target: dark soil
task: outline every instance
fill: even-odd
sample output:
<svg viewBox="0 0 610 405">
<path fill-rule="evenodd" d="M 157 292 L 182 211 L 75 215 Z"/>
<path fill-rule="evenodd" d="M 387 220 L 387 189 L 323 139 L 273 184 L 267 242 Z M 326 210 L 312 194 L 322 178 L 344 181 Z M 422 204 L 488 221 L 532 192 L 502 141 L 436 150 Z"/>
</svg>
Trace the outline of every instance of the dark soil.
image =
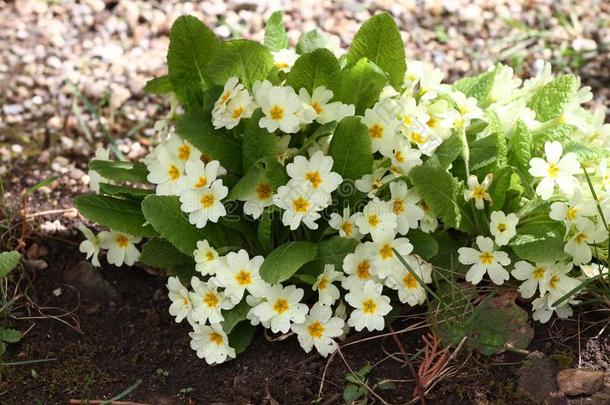
<svg viewBox="0 0 610 405">
<path fill-rule="evenodd" d="M 266 403 L 305 404 L 316 400 L 327 360 L 315 354 L 304 354 L 294 337 L 270 343 L 260 330 L 247 351 L 231 362 L 211 368 L 189 348 L 188 326 L 174 323 L 168 312 L 168 301 L 164 285 L 165 279 L 138 268 L 103 268 L 100 273 L 122 295 L 122 302 L 117 304 L 102 302 L 86 305 L 77 292 L 63 282 L 63 274 L 83 259 L 77 249 L 54 241 L 47 241 L 48 257 L 55 258 L 46 270 L 28 271 L 31 281 L 28 296 L 48 314 L 58 315 L 78 307 L 74 317 L 61 317 L 67 324 L 51 318 L 34 318 L 41 315 L 30 306 L 31 319 L 15 321 L 13 326 L 23 331 L 32 326 L 21 343 L 10 345 L 5 361 L 56 359 L 46 363 L 3 367 L 4 378 L 0 386 L 0 404 L 65 404 L 71 399 L 94 400 L 111 398 L 141 380 L 140 384 L 122 400 L 150 404 Z M 509 353 L 488 357 L 473 353 L 456 375 L 442 382 L 431 394 L 427 403 L 446 404 L 494 403 L 507 404 L 530 403 L 517 390 L 517 372 L 524 358 L 521 354 Z M 409 381 L 412 375 L 401 359 L 401 354 L 391 337 L 384 337 L 363 342 L 343 349 L 345 361 L 337 354 L 327 370 L 320 403 L 341 403 L 348 366 L 356 371 L 367 362 L 375 365 L 369 376 L 369 387 L 387 379 L 396 380 L 394 389 L 375 392 L 391 403 L 409 402 L 414 386 Z M 578 357 L 578 335 L 584 348 L 588 337 L 597 333 L 604 323 L 588 328 L 596 318 L 580 319 L 580 336 L 576 320 L 551 322 L 548 326 L 537 325 L 535 338 L 530 348 L 542 351 L 565 367 L 573 366 Z M 399 335 L 407 352 L 414 353 L 423 347 L 422 331 Z M 415 321 L 411 318 L 397 320 L 393 326 L 397 330 Z M 454 364 L 462 364 L 468 356 L 464 353 Z M 61 288 L 61 295 L 52 294 L 56 288 Z M 29 316 L 22 308 L 20 316 Z"/>
</svg>

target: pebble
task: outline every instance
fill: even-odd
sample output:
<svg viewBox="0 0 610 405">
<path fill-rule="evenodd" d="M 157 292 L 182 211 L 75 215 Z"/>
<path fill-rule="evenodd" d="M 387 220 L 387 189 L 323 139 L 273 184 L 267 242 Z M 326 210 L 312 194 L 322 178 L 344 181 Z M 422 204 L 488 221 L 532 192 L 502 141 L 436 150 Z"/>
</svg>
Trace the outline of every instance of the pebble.
<svg viewBox="0 0 610 405">
<path fill-rule="evenodd" d="M 558 373 L 556 378 L 559 389 L 568 396 L 584 395 L 590 395 L 595 393 L 601 389 L 604 383 L 604 371 L 584 368 L 563 369 Z"/>
</svg>

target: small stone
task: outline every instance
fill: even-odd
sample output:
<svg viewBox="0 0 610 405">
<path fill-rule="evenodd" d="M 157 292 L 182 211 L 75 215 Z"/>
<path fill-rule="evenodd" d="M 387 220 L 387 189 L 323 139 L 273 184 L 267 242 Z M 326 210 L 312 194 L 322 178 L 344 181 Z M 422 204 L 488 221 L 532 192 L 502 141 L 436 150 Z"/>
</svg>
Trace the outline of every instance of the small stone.
<svg viewBox="0 0 610 405">
<path fill-rule="evenodd" d="M 68 271 L 64 274 L 64 280 L 79 291 L 81 300 L 87 305 L 94 307 L 101 303 L 105 305 L 110 301 L 119 302 L 123 299 L 118 292 L 108 281 L 104 279 L 100 272 L 96 269 L 88 262 L 82 261 Z"/>
<path fill-rule="evenodd" d="M 569 396 L 582 395 L 584 394 L 589 395 L 594 393 L 600 390 L 604 382 L 604 371 L 591 369 L 579 368 L 581 369 L 569 369 L 561 370 L 557 375 L 557 384 L 562 392 Z"/>
<path fill-rule="evenodd" d="M 537 403 L 541 403 L 552 393 L 558 390 L 554 376 L 556 367 L 553 361 L 551 360 L 542 352 L 534 351 L 527 356 L 524 366 L 521 367 L 518 372 L 519 377 L 518 386 L 519 391 L 528 397 L 533 401 Z"/>
</svg>

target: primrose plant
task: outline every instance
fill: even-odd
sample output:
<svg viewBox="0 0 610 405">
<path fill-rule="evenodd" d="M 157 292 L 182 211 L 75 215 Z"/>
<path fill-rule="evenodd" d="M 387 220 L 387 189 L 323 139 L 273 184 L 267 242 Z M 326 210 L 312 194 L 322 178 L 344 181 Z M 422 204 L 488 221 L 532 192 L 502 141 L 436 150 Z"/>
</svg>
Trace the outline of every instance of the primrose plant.
<svg viewBox="0 0 610 405">
<path fill-rule="evenodd" d="M 294 49 L 289 48 L 281 13 L 274 13 L 267 26 L 264 45 L 244 39 L 222 42 L 195 17 L 181 16 L 171 28 L 167 75 L 151 80 L 145 88 L 151 93 L 169 95 L 173 112 L 156 125 L 161 142 L 140 162 L 112 161 L 102 151 L 90 165 L 98 193 L 75 199 L 81 215 L 109 230 L 96 235 L 85 227 L 81 250 L 98 266 L 100 251 L 106 251 L 106 261 L 117 266 L 139 263 L 168 270 L 169 314 L 191 325 L 191 347 L 210 364 L 222 363 L 246 349 L 258 324 L 274 333 L 295 334 L 304 350 L 329 355 L 349 330 L 382 331 L 393 308 L 425 304 L 449 272 L 470 283 L 513 288 L 532 302 L 533 318 L 544 323 L 553 315 L 569 317 L 587 278 L 603 279 L 607 267 L 610 208 L 609 125 L 580 106 L 592 96 L 574 75 L 553 76 L 548 65 L 535 76 L 522 82 L 507 66 L 498 65 L 481 74 L 448 84 L 439 70 L 419 61 L 406 61 L 400 33 L 389 13 L 379 13 L 363 24 L 345 53 L 339 56 L 327 49 L 324 37 L 315 31 L 304 34 Z"/>
</svg>

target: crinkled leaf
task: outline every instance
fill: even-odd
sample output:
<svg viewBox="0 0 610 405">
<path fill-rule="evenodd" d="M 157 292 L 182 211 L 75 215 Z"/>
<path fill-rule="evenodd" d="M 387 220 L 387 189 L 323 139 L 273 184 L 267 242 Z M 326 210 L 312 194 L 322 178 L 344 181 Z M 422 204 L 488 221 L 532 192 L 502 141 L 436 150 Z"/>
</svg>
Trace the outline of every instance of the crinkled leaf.
<svg viewBox="0 0 610 405">
<path fill-rule="evenodd" d="M 482 73 L 476 76 L 463 78 L 454 83 L 453 88 L 463 93 L 467 96 L 476 98 L 479 103 L 483 105 L 487 103 L 490 92 L 494 83 L 497 71 L 497 67 L 496 69 Z"/>
<path fill-rule="evenodd" d="M 283 243 L 269 254 L 261 266 L 260 271 L 261 277 L 266 281 L 273 284 L 282 282 L 290 278 L 302 266 L 306 263 L 311 261 L 315 258 L 317 251 L 317 245 L 311 242 L 301 241 Z"/>
<path fill-rule="evenodd" d="M 116 231 L 123 232 L 131 235 L 148 237 L 158 235 L 150 225 L 145 225 L 146 221 L 143 214 L 140 205 L 137 201 L 121 199 L 112 196 L 98 195 L 83 195 L 75 198 L 74 203 L 81 214 L 88 219 L 92 221 Z"/>
<path fill-rule="evenodd" d="M 149 94 L 155 94 L 164 95 L 173 92 L 173 89 L 168 75 L 165 75 L 148 80 L 144 88 L 145 92 Z"/>
<path fill-rule="evenodd" d="M 515 131 L 511 140 L 511 147 L 509 159 L 510 163 L 518 169 L 523 175 L 528 176 L 529 161 L 532 159 L 532 136 L 525 123 L 521 120 L 517 120 Z"/>
<path fill-rule="evenodd" d="M 377 66 L 368 60 L 363 58 L 356 62 L 347 66 L 341 71 L 333 88 L 336 99 L 346 104 L 351 104 L 355 105 L 356 115 L 363 115 L 364 111 L 375 103 L 378 99 L 380 93 L 387 83 L 388 79 L 385 73 Z"/>
<path fill-rule="evenodd" d="M 166 239 L 180 251 L 188 256 L 192 256 L 198 240 L 208 240 L 210 244 L 216 248 L 226 246 L 226 238 L 220 226 L 210 222 L 203 229 L 198 229 L 189 223 L 187 218 L 184 213 L 180 210 L 180 202 L 177 197 L 171 196 L 164 196 L 150 195 L 143 200 L 142 205 L 142 210 L 146 219 L 154 228 L 158 233 Z"/>
<path fill-rule="evenodd" d="M 181 252 L 173 245 L 167 241 L 159 238 L 152 238 L 143 245 L 139 261 L 150 266 L 163 269 L 173 269 L 175 267 L 193 263 L 192 257 L 188 256 Z"/>
<path fill-rule="evenodd" d="M 327 264 L 335 265 L 335 270 L 341 271 L 343 264 L 343 260 L 348 253 L 353 253 L 358 243 L 357 239 L 335 236 L 331 238 L 323 241 L 318 244 L 318 251 L 313 263 L 317 265 L 321 265 L 320 268 Z"/>
<path fill-rule="evenodd" d="M 365 58 L 373 62 L 389 75 L 391 84 L 396 88 L 400 88 L 402 86 L 406 69 L 404 45 L 398 28 L 393 18 L 390 14 L 384 12 L 376 15 L 365 21 L 356 34 L 347 52 L 347 59 L 348 63 L 357 63 L 360 59 Z"/>
<path fill-rule="evenodd" d="M 541 131 L 534 131 L 532 134 L 533 144 L 532 146 L 534 150 L 542 150 L 546 142 L 556 141 L 563 142 L 570 140 L 576 129 L 576 127 L 565 123 L 561 123 L 545 129 Z"/>
<path fill-rule="evenodd" d="M 229 78 L 234 76 L 238 77 L 245 86 L 249 88 L 258 80 L 263 80 L 275 69 L 273 58 L 268 48 L 261 44 L 253 41 L 240 39 L 224 42 L 215 58 L 210 65 L 210 72 L 213 83 L 222 86 L 226 83 Z"/>
<path fill-rule="evenodd" d="M 188 141 L 210 159 L 218 160 L 222 166 L 233 172 L 241 173 L 242 169 L 242 156 L 241 143 L 235 139 L 226 131 L 213 129 L 209 115 L 198 112 L 191 112 L 182 116 L 176 124 L 176 133 Z"/>
<path fill-rule="evenodd" d="M 328 153 L 334 160 L 333 170 L 341 175 L 345 179 L 351 179 L 356 180 L 367 174 L 372 172 L 373 157 L 370 136 L 366 127 L 361 121 L 359 117 L 347 117 L 340 121 L 336 127 L 333 137 L 329 146 Z"/>
<path fill-rule="evenodd" d="M 463 148 L 463 142 L 460 136 L 456 133 L 444 140 L 442 144 L 437 148 L 432 156 L 428 158 L 425 164 L 429 166 L 435 166 L 444 170 L 446 170 L 455 160 L 460 154 Z"/>
<path fill-rule="evenodd" d="M 15 343 L 19 342 L 22 338 L 23 336 L 20 331 L 13 329 L 6 328 L 0 327 L 0 342 L 11 343 Z"/>
<path fill-rule="evenodd" d="M 606 158 L 610 158 L 610 150 L 596 147 L 588 145 L 575 141 L 569 141 L 564 144 L 563 154 L 574 153 L 579 161 L 583 163 L 590 161 L 603 159 Z"/>
<path fill-rule="evenodd" d="M 265 129 L 260 127 L 258 123 L 264 114 L 258 108 L 253 115 L 248 121 L 245 127 L 243 142 L 243 170 L 246 171 L 255 163 L 262 158 L 276 158 L 278 151 L 278 136 L 269 132 Z"/>
<path fill-rule="evenodd" d="M 333 53 L 326 49 L 321 48 L 305 54 L 301 55 L 294 64 L 287 76 L 286 84 L 294 88 L 297 93 L 302 88 L 306 88 L 311 96 L 315 88 L 322 86 L 329 88 L 333 85 L 340 70 L 339 63 Z"/>
<path fill-rule="evenodd" d="M 202 90 L 209 84 L 212 70 L 211 65 L 221 46 L 220 40 L 198 18 L 191 16 L 181 16 L 174 23 L 170 32 L 170 42 L 167 56 L 168 64 L 168 78 L 171 83 L 171 87 L 181 101 L 186 101 L 187 88 L 194 88 Z"/>
<path fill-rule="evenodd" d="M 435 238 L 431 235 L 423 232 L 417 229 L 411 229 L 406 236 L 414 248 L 412 252 L 420 256 L 425 260 L 429 260 L 433 258 L 438 254 L 439 250 L 439 245 Z"/>
<path fill-rule="evenodd" d="M 0 279 L 6 277 L 11 271 L 15 269 L 21 260 L 21 256 L 19 252 L 15 251 L 8 251 L 0 253 Z"/>
<path fill-rule="evenodd" d="M 536 262 L 552 262 L 566 258 L 567 254 L 563 251 L 564 243 L 563 239 L 565 232 L 565 227 L 562 223 L 552 220 L 548 217 L 549 207 L 546 205 L 535 212 L 521 219 L 520 223 L 517 227 L 517 235 L 511 240 L 509 245 L 513 250 L 521 259 Z M 542 212 L 540 215 L 536 212 Z"/>
<path fill-rule="evenodd" d="M 543 122 L 560 116 L 564 111 L 569 102 L 574 98 L 580 84 L 579 79 L 573 74 L 559 76 L 547 84 L 535 93 L 528 102 L 528 107 L 536 113 L 536 119 Z"/>
<path fill-rule="evenodd" d="M 118 182 L 147 183 L 148 170 L 144 164 L 137 162 L 138 163 L 118 161 L 92 160 L 89 165 L 90 169 L 95 171 L 100 174 L 100 176 L 106 179 Z"/>
<path fill-rule="evenodd" d="M 288 47 L 288 36 L 284 24 L 284 15 L 282 11 L 276 11 L 271 14 L 266 25 L 264 39 L 264 45 L 274 52 Z"/>
<path fill-rule="evenodd" d="M 495 171 L 493 181 L 489 191 L 490 195 L 492 198 L 492 206 L 493 210 L 502 210 L 502 208 L 506 199 L 507 193 L 511 184 L 511 180 L 514 172 L 513 168 L 509 166 L 505 166 Z"/>
<path fill-rule="evenodd" d="M 154 190 L 143 189 L 117 185 L 105 183 L 100 183 L 100 194 L 104 194 L 109 195 L 140 200 L 149 195 L 154 193 Z"/>
<path fill-rule="evenodd" d="M 302 35 L 297 43 L 296 48 L 296 52 L 300 54 L 304 54 L 320 48 L 325 48 L 327 40 L 320 32 L 315 29 L 310 31 L 303 34 Z"/>
</svg>

